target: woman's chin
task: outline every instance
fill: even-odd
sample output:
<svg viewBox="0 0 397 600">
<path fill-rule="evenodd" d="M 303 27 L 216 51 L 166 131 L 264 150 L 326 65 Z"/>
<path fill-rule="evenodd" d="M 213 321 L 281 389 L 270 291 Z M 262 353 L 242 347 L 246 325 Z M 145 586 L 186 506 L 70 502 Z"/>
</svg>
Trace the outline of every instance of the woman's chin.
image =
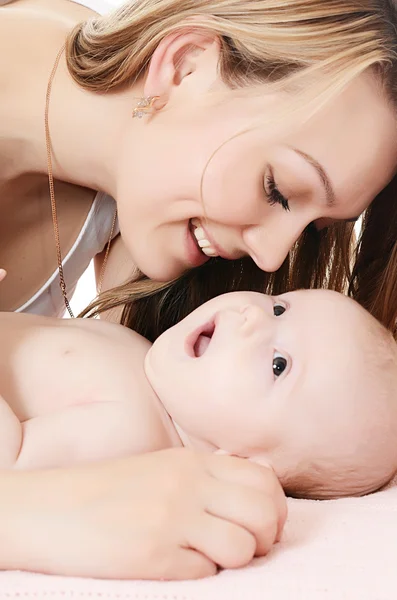
<svg viewBox="0 0 397 600">
<path fill-rule="evenodd" d="M 170 261 L 164 260 L 164 256 L 162 260 L 141 261 L 143 262 L 138 265 L 139 270 L 147 277 L 151 280 L 156 282 L 163 283 L 169 282 L 180 277 L 180 276 L 187 270 L 175 261 L 175 265 L 170 265 Z"/>
</svg>

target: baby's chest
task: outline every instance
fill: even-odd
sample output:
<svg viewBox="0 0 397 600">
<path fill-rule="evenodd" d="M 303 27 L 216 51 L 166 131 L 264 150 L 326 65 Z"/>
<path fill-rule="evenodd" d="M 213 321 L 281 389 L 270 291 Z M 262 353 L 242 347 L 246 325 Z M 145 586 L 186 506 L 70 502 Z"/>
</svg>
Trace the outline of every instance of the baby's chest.
<svg viewBox="0 0 397 600">
<path fill-rule="evenodd" d="M 141 366 L 137 366 L 132 361 L 129 369 L 123 364 L 122 357 L 117 355 L 117 349 L 107 348 L 86 337 L 79 343 L 75 339 L 71 345 L 65 339 L 61 342 L 54 340 L 49 335 L 43 344 L 35 344 L 30 348 L 28 343 L 14 360 L 13 368 L 19 385 L 2 393 L 21 422 L 29 419 L 43 417 L 56 413 L 64 415 L 66 424 L 71 411 L 82 415 L 81 424 L 78 419 L 74 421 L 77 436 L 84 436 L 85 428 L 107 432 L 103 442 L 112 445 L 112 443 L 128 447 L 130 454 L 153 451 L 169 447 L 168 439 Z M 106 428 L 103 422 L 104 414 L 110 416 Z"/>
</svg>

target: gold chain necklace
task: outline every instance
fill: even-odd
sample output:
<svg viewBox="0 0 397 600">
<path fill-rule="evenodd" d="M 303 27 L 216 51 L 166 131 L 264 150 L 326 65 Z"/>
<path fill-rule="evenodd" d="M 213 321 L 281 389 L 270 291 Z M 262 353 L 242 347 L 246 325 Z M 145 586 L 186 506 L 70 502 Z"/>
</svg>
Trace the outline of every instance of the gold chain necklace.
<svg viewBox="0 0 397 600">
<path fill-rule="evenodd" d="M 45 116 L 45 133 L 46 141 L 47 163 L 48 176 L 53 226 L 57 257 L 59 277 L 59 283 L 66 308 L 71 318 L 75 318 L 68 299 L 63 268 L 60 241 L 56 202 L 55 197 L 52 158 L 52 150 L 49 126 L 49 111 L 52 86 L 57 69 L 62 55 L 65 49 L 64 45 L 58 53 L 49 79 L 46 93 Z M 100 293 L 102 286 L 105 271 L 116 222 L 117 216 L 117 207 L 114 214 L 109 238 L 106 249 L 104 258 L 101 269 L 100 274 L 97 292 Z"/>
</svg>

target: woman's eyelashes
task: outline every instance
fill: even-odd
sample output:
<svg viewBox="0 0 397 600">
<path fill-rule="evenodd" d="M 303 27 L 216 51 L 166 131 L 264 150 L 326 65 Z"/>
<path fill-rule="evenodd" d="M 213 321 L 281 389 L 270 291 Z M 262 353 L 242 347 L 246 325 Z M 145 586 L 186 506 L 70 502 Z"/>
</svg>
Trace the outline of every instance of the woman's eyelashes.
<svg viewBox="0 0 397 600">
<path fill-rule="evenodd" d="M 278 188 L 272 171 L 270 170 L 265 176 L 265 180 L 264 189 L 269 203 L 272 207 L 277 204 L 281 206 L 285 211 L 289 212 L 290 210 L 288 199 L 280 192 Z"/>
</svg>

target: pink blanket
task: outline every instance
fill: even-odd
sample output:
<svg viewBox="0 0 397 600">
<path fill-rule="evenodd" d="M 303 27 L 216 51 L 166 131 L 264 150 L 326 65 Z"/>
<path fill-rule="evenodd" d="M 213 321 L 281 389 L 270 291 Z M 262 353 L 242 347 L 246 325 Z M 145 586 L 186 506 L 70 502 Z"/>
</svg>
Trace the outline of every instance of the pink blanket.
<svg viewBox="0 0 397 600">
<path fill-rule="evenodd" d="M 167 583 L 78 580 L 14 572 L 0 573 L 0 599 L 95 600 L 321 600 L 397 600 L 397 487 L 364 498 L 322 502 L 291 500 L 289 518 L 283 539 L 267 558 L 254 561 L 248 568 L 234 571 L 226 571 L 213 578 L 195 582 L 173 582 Z"/>
</svg>

